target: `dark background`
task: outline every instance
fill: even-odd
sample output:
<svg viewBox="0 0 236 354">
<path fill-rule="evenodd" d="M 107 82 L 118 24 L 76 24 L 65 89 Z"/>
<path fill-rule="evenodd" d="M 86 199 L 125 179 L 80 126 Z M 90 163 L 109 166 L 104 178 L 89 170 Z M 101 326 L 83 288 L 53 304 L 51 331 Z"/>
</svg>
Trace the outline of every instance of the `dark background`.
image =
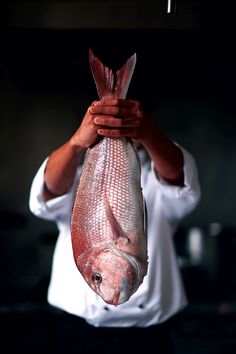
<svg viewBox="0 0 236 354">
<path fill-rule="evenodd" d="M 133 53 L 137 52 L 137 64 L 128 94 L 130 98 L 140 99 L 151 112 L 157 123 L 170 137 L 190 151 L 194 156 L 198 166 L 203 198 L 196 210 L 183 220 L 174 238 L 179 261 L 190 302 L 188 309 L 181 314 L 173 325 L 173 335 L 176 340 L 176 352 L 213 353 L 234 352 L 236 328 L 235 316 L 236 302 L 236 226 L 235 209 L 236 191 L 235 187 L 236 121 L 235 93 L 236 71 L 234 9 L 233 2 L 213 1 L 179 0 L 176 15 L 166 13 L 167 1 L 108 1 L 40 2 L 8 3 L 0 6 L 0 117 L 1 121 L 0 138 L 1 165 L 0 184 L 0 270 L 1 280 L 0 303 L 0 317 L 7 340 L 10 328 L 17 340 L 35 345 L 39 338 L 45 342 L 49 332 L 37 327 L 36 323 L 54 321 L 61 313 L 47 306 L 46 295 L 51 266 L 51 260 L 57 232 L 54 224 L 37 218 L 30 214 L 28 207 L 29 190 L 34 175 L 44 158 L 54 149 L 66 141 L 78 126 L 90 102 L 97 97 L 88 62 L 88 51 L 90 47 L 107 65 L 117 68 Z"/>
</svg>

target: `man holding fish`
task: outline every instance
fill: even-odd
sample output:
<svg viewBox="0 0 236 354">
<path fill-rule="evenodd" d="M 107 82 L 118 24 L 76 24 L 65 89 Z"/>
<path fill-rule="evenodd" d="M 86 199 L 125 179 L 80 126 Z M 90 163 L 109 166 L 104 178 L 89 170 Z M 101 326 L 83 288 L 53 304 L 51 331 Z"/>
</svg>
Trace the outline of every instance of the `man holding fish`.
<svg viewBox="0 0 236 354">
<path fill-rule="evenodd" d="M 55 221 L 60 231 L 54 254 L 51 279 L 48 292 L 48 303 L 65 311 L 65 318 L 59 342 L 60 346 L 59 351 L 92 353 L 101 345 L 106 353 L 131 352 L 143 353 L 151 347 L 157 353 L 172 353 L 172 346 L 165 328 L 166 321 L 186 306 L 187 302 L 175 255 L 172 237 L 180 220 L 195 208 L 200 198 L 200 190 L 195 162 L 191 155 L 184 149 L 173 142 L 156 127 L 155 123 L 144 111 L 140 102 L 125 98 L 134 67 L 136 58 L 132 56 L 121 69 L 114 73 L 107 68 L 90 51 L 90 63 L 100 98 L 91 104 L 77 130 L 67 142 L 53 152 L 43 163 L 33 181 L 30 197 L 30 209 L 36 216 Z M 78 328 L 78 336 L 66 342 L 66 332 L 70 338 L 70 328 L 66 328 L 68 323 Z M 82 160 L 86 150 L 86 156 L 82 167 Z"/>
</svg>

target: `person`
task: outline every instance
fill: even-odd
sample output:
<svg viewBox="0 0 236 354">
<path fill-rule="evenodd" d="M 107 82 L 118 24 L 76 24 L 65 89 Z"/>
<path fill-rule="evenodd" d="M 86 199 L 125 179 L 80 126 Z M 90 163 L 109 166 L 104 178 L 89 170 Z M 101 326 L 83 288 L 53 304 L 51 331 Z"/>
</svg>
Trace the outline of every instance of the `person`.
<svg viewBox="0 0 236 354">
<path fill-rule="evenodd" d="M 63 352 L 63 345 L 72 352 L 92 353 L 95 349 L 107 353 L 129 352 L 143 353 L 153 347 L 156 353 L 171 353 L 173 349 L 166 329 L 168 321 L 188 304 L 176 257 L 172 237 L 180 221 L 197 206 L 200 196 L 200 189 L 197 169 L 194 159 L 190 153 L 167 137 L 156 125 L 155 121 L 145 113 L 140 102 L 129 99 L 106 98 L 92 103 L 88 108 L 79 127 L 69 139 L 46 158 L 33 180 L 30 193 L 30 209 L 36 216 L 54 221 L 58 225 L 59 233 L 53 258 L 52 272 L 48 292 L 48 303 L 64 311 L 65 315 L 60 336 L 60 348 Z M 148 272 L 139 288 L 126 303 L 116 306 L 106 304 L 86 283 L 75 264 L 71 245 L 70 224 L 71 210 L 82 166 L 82 160 L 85 151 L 103 137 L 119 138 L 124 136 L 131 138 L 138 149 L 141 165 L 141 182 L 148 215 L 148 251 L 149 261 Z"/>
</svg>

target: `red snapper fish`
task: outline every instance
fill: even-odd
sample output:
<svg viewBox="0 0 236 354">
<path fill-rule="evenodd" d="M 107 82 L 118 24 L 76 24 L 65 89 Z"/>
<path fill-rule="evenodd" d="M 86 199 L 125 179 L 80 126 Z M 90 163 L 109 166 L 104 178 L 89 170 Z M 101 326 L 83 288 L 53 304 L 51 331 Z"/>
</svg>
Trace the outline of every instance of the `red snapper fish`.
<svg viewBox="0 0 236 354">
<path fill-rule="evenodd" d="M 71 229 L 73 253 L 75 262 L 80 272 L 90 287 L 108 304 L 118 305 L 127 301 L 138 288 L 147 272 L 147 243 L 145 227 L 145 209 L 140 180 L 140 161 L 136 150 L 130 138 L 112 138 L 104 137 L 93 146 L 87 149 L 84 163 L 77 189 L 71 217 Z M 110 97 L 125 98 L 136 62 L 136 53 L 119 69 L 115 72 L 108 68 L 96 57 L 90 48 L 89 57 L 90 65 L 100 99 Z"/>
</svg>

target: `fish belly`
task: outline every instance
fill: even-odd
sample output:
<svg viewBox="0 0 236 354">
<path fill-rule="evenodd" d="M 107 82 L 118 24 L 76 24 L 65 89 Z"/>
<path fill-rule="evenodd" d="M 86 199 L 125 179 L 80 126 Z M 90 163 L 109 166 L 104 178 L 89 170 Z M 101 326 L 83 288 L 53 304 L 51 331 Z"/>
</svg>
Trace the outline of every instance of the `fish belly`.
<svg viewBox="0 0 236 354">
<path fill-rule="evenodd" d="M 146 247 L 146 240 L 144 226 L 144 206 L 142 192 L 140 182 L 140 162 L 136 151 L 130 139 L 124 138 L 118 139 L 104 138 L 99 142 L 87 151 L 82 172 L 80 178 L 72 211 L 71 224 L 72 243 L 75 262 L 79 256 L 90 249 L 96 249 L 108 246 L 112 246 L 141 260 L 146 260 L 147 256 Z"/>
</svg>

